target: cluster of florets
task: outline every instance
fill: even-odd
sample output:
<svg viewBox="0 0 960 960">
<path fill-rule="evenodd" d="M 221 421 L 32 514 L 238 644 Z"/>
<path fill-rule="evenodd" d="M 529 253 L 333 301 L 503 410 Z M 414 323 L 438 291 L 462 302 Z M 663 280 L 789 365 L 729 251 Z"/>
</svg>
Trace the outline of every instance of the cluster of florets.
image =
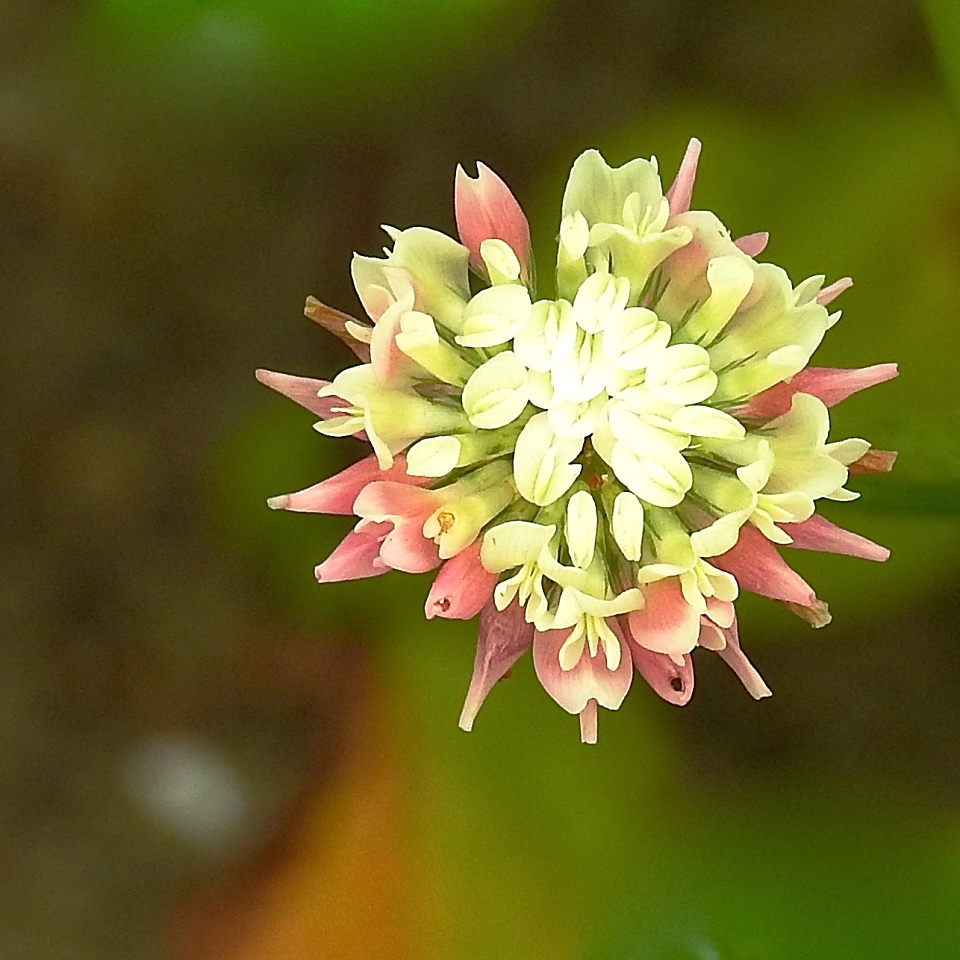
<svg viewBox="0 0 960 960">
<path fill-rule="evenodd" d="M 481 618 L 476 666 L 460 724 L 467 730 L 494 682 L 531 646 L 538 679 L 561 707 L 580 716 L 583 739 L 595 740 L 597 704 L 615 710 L 628 692 L 634 668 L 669 702 L 685 704 L 693 690 L 692 650 L 698 645 L 719 653 L 758 699 L 771 692 L 740 650 L 733 603 L 742 588 L 778 600 L 818 626 L 830 620 L 825 606 L 779 556 L 778 544 L 885 560 L 885 549 L 831 524 L 815 512 L 817 499 L 849 500 L 848 474 L 889 469 L 894 457 L 857 438 L 828 443 L 829 405 L 897 374 L 894 363 L 857 370 L 806 368 L 812 353 L 839 316 L 826 307 L 851 281 L 824 286 L 822 275 L 794 286 L 781 267 L 755 261 L 767 242 L 765 233 L 734 239 L 712 213 L 689 209 L 700 144 L 692 140 L 673 186 L 664 194 L 655 160 L 635 160 L 613 169 L 593 150 L 576 160 L 563 197 L 554 299 L 536 299 L 528 223 L 509 188 L 482 164 L 475 180 L 457 170 L 455 204 L 460 241 L 424 227 L 387 231 L 394 244 L 382 260 L 355 255 L 351 271 L 369 325 L 308 300 L 307 313 L 350 344 L 362 363 L 343 371 L 330 383 L 261 371 L 260 379 L 322 417 L 315 428 L 327 436 L 360 436 L 371 444 L 373 455 L 312 488 L 270 500 L 274 508 L 356 515 L 359 523 L 315 573 L 321 582 L 441 568 L 426 602 L 427 617 Z"/>
</svg>

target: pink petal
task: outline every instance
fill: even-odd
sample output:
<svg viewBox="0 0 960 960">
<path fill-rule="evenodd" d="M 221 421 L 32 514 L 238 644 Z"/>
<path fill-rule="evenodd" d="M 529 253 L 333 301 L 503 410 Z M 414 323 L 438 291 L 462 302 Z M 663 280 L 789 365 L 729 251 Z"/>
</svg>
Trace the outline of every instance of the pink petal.
<svg viewBox="0 0 960 960">
<path fill-rule="evenodd" d="M 381 559 L 391 568 L 410 573 L 423 573 L 434 569 L 441 563 L 438 545 L 432 540 L 424 537 L 421 529 L 414 524 L 399 522 L 385 539 L 380 552 Z"/>
<path fill-rule="evenodd" d="M 754 527 L 747 525 L 742 528 L 737 544 L 729 551 L 710 560 L 713 565 L 733 575 L 742 589 L 774 599 L 794 603 L 804 607 L 813 607 L 818 601 L 812 589 L 782 558 L 773 544 Z"/>
<path fill-rule="evenodd" d="M 866 454 L 849 465 L 848 470 L 851 475 L 862 475 L 891 472 L 898 455 L 896 451 L 869 450 Z"/>
<path fill-rule="evenodd" d="M 357 516 L 376 520 L 388 517 L 414 520 L 420 519 L 421 525 L 442 502 L 442 497 L 438 492 L 421 489 L 413 484 L 393 480 L 379 480 L 366 484 L 355 499 L 354 510 Z"/>
<path fill-rule="evenodd" d="M 853 282 L 851 278 L 845 277 L 833 283 L 822 289 L 816 298 L 817 303 L 825 306 L 830 303 L 846 290 L 853 286 Z"/>
<path fill-rule="evenodd" d="M 318 393 L 321 388 L 329 385 L 329 381 L 299 377 L 258 368 L 255 373 L 257 380 L 277 392 L 287 397 L 323 419 L 329 419 L 339 414 L 332 412 L 332 408 L 346 405 L 342 399 L 332 396 L 318 397 Z"/>
<path fill-rule="evenodd" d="M 327 306 L 312 296 L 307 298 L 304 309 L 304 315 L 315 322 L 342 341 L 364 364 L 370 361 L 370 348 L 369 344 L 356 340 L 345 328 L 348 321 L 358 323 L 353 317 Z"/>
<path fill-rule="evenodd" d="M 558 657 L 561 646 L 570 634 L 569 628 L 544 632 L 535 631 L 533 643 L 534 668 L 541 683 L 555 701 L 571 714 L 580 714 L 592 698 L 601 705 L 612 710 L 619 707 L 629 689 L 632 676 L 632 660 L 621 636 L 621 658 L 616 671 L 608 670 L 604 651 L 600 648 L 594 658 L 586 647 L 579 661 L 571 670 L 562 670 Z"/>
<path fill-rule="evenodd" d="M 375 481 L 363 487 L 354 504 L 354 512 L 360 517 L 376 521 L 391 520 L 395 528 L 386 536 L 381 549 L 381 558 L 389 567 L 411 573 L 427 572 L 439 565 L 438 545 L 422 535 L 423 523 L 442 502 L 442 497 L 438 493 L 395 481 Z"/>
<path fill-rule="evenodd" d="M 470 252 L 470 263 L 476 270 L 485 273 L 486 268 L 480 255 L 481 242 L 488 239 L 500 239 L 511 247 L 521 264 L 521 276 L 525 281 L 529 276 L 530 250 L 530 234 L 528 222 L 518 202 L 506 184 L 489 168 L 478 162 L 476 178 L 470 178 L 461 166 L 457 166 L 454 198 L 456 222 L 461 242 Z"/>
<path fill-rule="evenodd" d="M 876 561 L 885 561 L 889 556 L 889 550 L 861 536 L 838 527 L 819 514 L 815 514 L 807 520 L 797 523 L 783 524 L 782 529 L 793 538 L 793 543 L 788 545 L 801 549 L 834 553 Z"/>
<path fill-rule="evenodd" d="M 652 689 L 663 699 L 669 703 L 679 706 L 685 705 L 692 696 L 694 688 L 693 660 L 689 653 L 683 656 L 683 665 L 678 665 L 667 654 L 653 652 L 635 642 L 631 642 L 629 646 L 633 661 L 637 670 Z"/>
<path fill-rule="evenodd" d="M 386 523 L 367 524 L 361 531 L 354 530 L 347 534 L 326 560 L 315 568 L 315 575 L 319 582 L 334 582 L 372 577 L 388 572 L 389 568 L 379 556 L 382 541 L 390 529 L 390 524 Z"/>
<path fill-rule="evenodd" d="M 734 241 L 735 245 L 744 253 L 751 257 L 755 257 L 762 253 L 768 243 L 769 235 L 767 232 L 758 232 L 738 238 Z"/>
<path fill-rule="evenodd" d="M 428 619 L 438 616 L 455 619 L 471 619 L 490 601 L 498 579 L 497 575 L 487 571 L 480 562 L 481 539 L 471 545 L 449 560 L 443 565 L 432 586 L 425 605 L 425 614 Z"/>
<path fill-rule="evenodd" d="M 387 480 L 414 485 L 423 485 L 430 482 L 430 478 L 408 476 L 405 471 L 405 457 L 401 454 L 394 458 L 393 466 L 386 471 L 380 470 L 376 456 L 370 456 L 348 467 L 334 476 L 297 492 L 270 498 L 267 502 L 271 509 L 282 509 L 301 512 L 349 515 L 354 514 L 353 505 L 360 491 L 368 484 L 376 480 Z"/>
<path fill-rule="evenodd" d="M 749 693 L 756 699 L 760 699 L 771 696 L 772 692 L 767 686 L 760 675 L 750 662 L 741 649 L 739 641 L 737 624 L 735 620 L 732 625 L 723 631 L 726 642 L 725 647 L 717 652 L 727 665 L 733 670 Z"/>
<path fill-rule="evenodd" d="M 691 651 L 696 644 L 699 633 L 699 615 L 687 602 L 681 591 L 679 578 L 673 577 L 643 586 L 644 607 L 627 615 L 630 634 L 635 642 L 651 651 L 679 658 Z"/>
<path fill-rule="evenodd" d="M 477 646 L 472 677 L 459 722 L 460 729 L 471 731 L 477 714 L 485 699 L 493 687 L 532 644 L 534 626 L 525 622 L 523 608 L 514 602 L 501 613 L 491 601 L 483 610 L 480 617 Z"/>
<path fill-rule="evenodd" d="M 782 415 L 790 409 L 793 396 L 798 393 L 810 394 L 818 398 L 828 407 L 836 405 L 854 393 L 891 379 L 898 374 L 897 363 L 886 363 L 858 369 L 843 369 L 811 367 L 801 371 L 788 382 L 782 382 L 758 394 L 737 410 L 738 415 L 755 417 L 772 418 Z"/>
<path fill-rule="evenodd" d="M 694 137 L 689 142 L 674 181 L 665 195 L 669 203 L 671 217 L 689 211 L 699 158 L 701 150 L 701 142 Z"/>
</svg>

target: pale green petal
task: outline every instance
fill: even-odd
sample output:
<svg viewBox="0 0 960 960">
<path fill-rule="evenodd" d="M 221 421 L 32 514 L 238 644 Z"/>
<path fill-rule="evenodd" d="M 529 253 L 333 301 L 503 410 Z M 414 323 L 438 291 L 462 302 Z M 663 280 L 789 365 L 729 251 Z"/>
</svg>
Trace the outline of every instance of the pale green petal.
<svg viewBox="0 0 960 960">
<path fill-rule="evenodd" d="M 556 532 L 556 527 L 552 525 L 545 525 L 524 521 L 508 521 L 494 526 L 486 531 L 481 549 L 481 562 L 488 571 L 498 573 L 516 566 L 534 563 Z"/>
<path fill-rule="evenodd" d="M 480 243 L 480 255 L 487 269 L 489 278 L 492 284 L 516 283 L 520 280 L 522 270 L 520 261 L 510 245 L 503 240 L 496 238 L 489 238 Z"/>
<path fill-rule="evenodd" d="M 432 477 L 443 477 L 456 468 L 460 456 L 461 448 L 460 442 L 454 435 L 423 439 L 412 445 L 406 455 L 406 473 L 411 476 Z"/>
<path fill-rule="evenodd" d="M 672 416 L 672 424 L 678 429 L 694 436 L 730 440 L 737 440 L 745 436 L 745 428 L 736 418 L 720 410 L 706 406 L 695 405 L 683 407 Z"/>
<path fill-rule="evenodd" d="M 727 255 L 712 258 L 707 265 L 707 281 L 711 291 L 709 297 L 691 316 L 680 331 L 683 340 L 704 344 L 712 343 L 730 321 L 747 296 L 754 282 L 754 264 L 747 257 Z"/>
<path fill-rule="evenodd" d="M 597 150 L 588 150 L 574 162 L 565 190 L 562 203 L 562 218 L 580 212 L 591 226 L 597 223 L 621 223 L 624 215 L 624 204 L 631 194 L 637 193 L 635 209 L 655 207 L 658 211 L 664 195 L 655 162 L 649 160 L 635 159 L 618 168 L 610 168 Z"/>
<path fill-rule="evenodd" d="M 485 348 L 505 343 L 512 339 L 527 322 L 531 311 L 531 303 L 527 287 L 517 284 L 506 283 L 479 291 L 464 309 L 462 319 L 462 331 L 454 340 L 462 346 Z"/>
<path fill-rule="evenodd" d="M 533 503 L 543 506 L 554 502 L 566 492 L 580 474 L 582 467 L 572 462 L 582 449 L 583 441 L 557 437 L 549 424 L 546 414 L 538 414 L 531 418 L 523 429 L 518 439 L 514 456 L 514 474 L 518 490 L 525 499 Z"/>
<path fill-rule="evenodd" d="M 565 537 L 574 565 L 584 569 L 589 567 L 593 559 L 597 541 L 598 515 L 595 500 L 586 490 L 579 490 L 571 496 L 567 503 Z"/>
<path fill-rule="evenodd" d="M 647 367 L 645 383 L 647 390 L 663 401 L 680 405 L 696 404 L 711 397 L 717 387 L 718 377 L 710 368 L 711 357 L 704 348 L 691 344 L 675 344 L 658 353 L 651 358 Z"/>
<path fill-rule="evenodd" d="M 426 314 L 418 311 L 408 311 L 400 318 L 400 332 L 396 333 L 395 342 L 401 351 L 440 380 L 451 385 L 462 386 L 474 372 L 474 368 L 448 343 L 440 338 L 433 318 Z"/>
<path fill-rule="evenodd" d="M 469 297 L 468 268 L 469 250 L 442 232 L 423 227 L 412 227 L 401 231 L 388 227 L 383 227 L 395 242 L 387 261 L 389 265 L 402 268 L 410 275 L 417 294 L 417 302 L 421 309 L 455 332 L 459 332 L 462 314 Z"/>
<path fill-rule="evenodd" d="M 534 304 L 523 327 L 515 334 L 514 350 L 530 370 L 545 373 L 550 371 L 554 353 L 559 345 L 574 341 L 576 323 L 573 317 L 571 304 L 563 300 L 557 301 L 542 300 Z"/>
<path fill-rule="evenodd" d="M 614 447 L 610 465 L 618 478 L 626 487 L 648 503 L 662 507 L 672 507 L 678 505 L 692 485 L 691 468 L 680 452 L 662 450 L 657 452 L 657 459 L 651 459 L 636 454 L 619 441 Z"/>
<path fill-rule="evenodd" d="M 609 318 L 604 326 L 602 343 L 605 352 L 618 367 L 627 371 L 637 371 L 645 368 L 653 356 L 661 351 L 669 344 L 671 333 L 669 325 L 659 320 L 653 310 L 633 306 Z"/>
<path fill-rule="evenodd" d="M 495 429 L 503 427 L 517 419 L 525 408 L 528 400 L 527 369 L 512 351 L 504 351 L 485 363 L 474 372 L 464 388 L 462 398 L 463 408 L 470 422 L 480 429 Z"/>
<path fill-rule="evenodd" d="M 622 492 L 615 498 L 612 519 L 612 530 L 615 541 L 624 557 L 631 562 L 641 560 L 644 531 L 644 508 L 638 497 L 631 492 Z"/>
</svg>

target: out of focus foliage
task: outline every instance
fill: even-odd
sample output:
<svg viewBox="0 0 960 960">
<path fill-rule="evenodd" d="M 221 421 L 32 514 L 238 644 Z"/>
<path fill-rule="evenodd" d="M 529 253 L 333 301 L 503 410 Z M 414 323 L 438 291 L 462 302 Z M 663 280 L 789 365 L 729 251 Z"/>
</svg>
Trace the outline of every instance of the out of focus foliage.
<svg viewBox="0 0 960 960">
<path fill-rule="evenodd" d="M 502 42 L 522 29 L 540 0 L 395 0 L 270 0 L 97 0 L 86 7 L 86 35 L 79 56 L 105 58 L 127 72 L 133 82 L 177 90 L 188 103 L 217 107 L 236 104 L 288 114 L 292 108 L 323 103 L 324 113 L 356 116 L 376 101 L 418 92 L 426 79 L 482 49 L 486 36 Z"/>
<path fill-rule="evenodd" d="M 960 50 L 960 7 L 951 0 L 923 0 L 923 5 L 926 11 L 931 31 L 931 37 L 949 88 L 954 99 L 955 110 L 960 111 Z"/>
</svg>

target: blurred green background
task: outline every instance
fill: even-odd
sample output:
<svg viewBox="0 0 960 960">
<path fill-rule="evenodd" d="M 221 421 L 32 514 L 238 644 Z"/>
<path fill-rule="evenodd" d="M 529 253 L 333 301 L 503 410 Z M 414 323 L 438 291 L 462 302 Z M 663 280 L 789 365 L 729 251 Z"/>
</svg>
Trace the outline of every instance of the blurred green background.
<svg viewBox="0 0 960 960">
<path fill-rule="evenodd" d="M 0 833 L 0 957 L 16 960 L 364 960 L 759 960 L 763 958 L 955 958 L 960 956 L 960 649 L 956 619 L 960 501 L 960 336 L 960 14 L 954 0 L 729 0 L 85 0 L 0 4 L 0 242 L 2 482 L 8 533 L 0 561 Z M 484 160 L 508 181 L 529 213 L 543 274 L 549 271 L 565 173 L 580 150 L 596 145 L 612 163 L 656 153 L 668 180 L 692 135 L 705 143 L 694 205 L 715 210 L 736 235 L 769 229 L 768 257 L 792 274 L 856 278 L 816 362 L 847 367 L 899 360 L 901 378 L 847 401 L 835 414 L 836 436 L 859 435 L 902 453 L 893 476 L 855 480 L 864 497 L 826 514 L 894 550 L 887 565 L 798 553 L 788 557 L 831 605 L 835 623 L 816 633 L 772 603 L 739 601 L 742 641 L 776 696 L 756 704 L 708 651 L 697 653 L 697 694 L 683 711 L 662 703 L 639 682 L 618 714 L 601 713 L 599 746 L 580 746 L 576 722 L 548 700 L 524 661 L 493 691 L 470 736 L 455 727 L 472 662 L 475 625 L 421 620 L 429 579 L 398 576 L 319 588 L 311 571 L 350 526 L 346 520 L 270 513 L 263 499 L 311 483 L 355 458 L 358 449 L 314 434 L 310 416 L 252 381 L 255 366 L 327 378 L 352 358 L 299 314 L 306 294 L 357 314 L 348 258 L 383 245 L 378 223 L 452 228 L 454 166 Z"/>
</svg>

